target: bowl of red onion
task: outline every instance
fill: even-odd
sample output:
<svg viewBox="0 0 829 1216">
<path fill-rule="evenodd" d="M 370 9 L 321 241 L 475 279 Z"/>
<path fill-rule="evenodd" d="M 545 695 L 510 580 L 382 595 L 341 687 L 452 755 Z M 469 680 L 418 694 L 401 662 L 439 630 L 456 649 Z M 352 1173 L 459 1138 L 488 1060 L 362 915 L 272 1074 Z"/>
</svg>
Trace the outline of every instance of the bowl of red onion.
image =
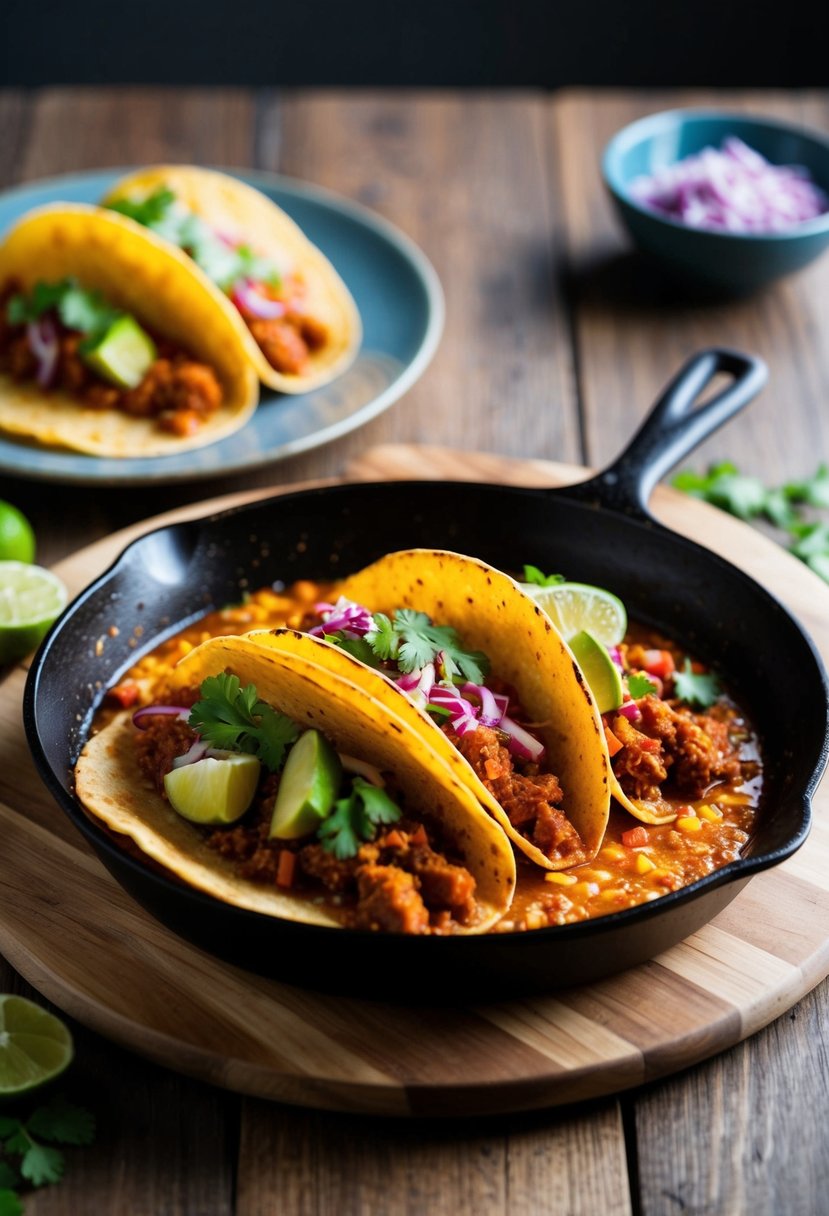
<svg viewBox="0 0 829 1216">
<path fill-rule="evenodd" d="M 719 111 L 675 110 L 650 115 L 623 128 L 611 139 L 602 156 L 603 177 L 621 218 L 637 246 L 681 280 L 727 292 L 744 293 L 805 267 L 829 245 L 829 137 L 775 120 Z"/>
</svg>

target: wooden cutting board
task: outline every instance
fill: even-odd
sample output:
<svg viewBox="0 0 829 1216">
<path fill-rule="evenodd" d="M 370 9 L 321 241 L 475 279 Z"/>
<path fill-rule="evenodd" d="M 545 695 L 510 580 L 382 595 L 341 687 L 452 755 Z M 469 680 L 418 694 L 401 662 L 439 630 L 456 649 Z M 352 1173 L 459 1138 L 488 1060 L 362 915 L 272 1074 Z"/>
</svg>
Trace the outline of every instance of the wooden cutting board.
<svg viewBox="0 0 829 1216">
<path fill-rule="evenodd" d="M 0 686 L 0 938 L 6 958 L 43 994 L 82 1023 L 156 1062 L 230 1089 L 306 1106 L 399 1115 L 464 1115 L 539 1108 L 599 1096 L 666 1075 L 722 1050 L 766 1025 L 829 974 L 829 796 L 825 785 L 815 800 L 815 825 L 805 846 L 784 865 L 755 877 L 725 911 L 701 931 L 646 965 L 599 983 L 546 997 L 459 1010 L 415 1010 L 312 993 L 263 979 L 218 961 L 173 935 L 137 906 L 108 875 L 45 791 L 29 758 L 19 711 L 26 671 L 20 666 Z M 778 594 L 829 658 L 829 588 L 774 543 L 709 507 L 660 487 L 653 508 L 666 523 L 730 558 Z M 585 471 L 537 461 L 520 462 L 435 449 L 388 447 L 369 451 L 348 473 L 355 478 L 440 477 L 547 486 L 582 479 Z M 116 534 L 69 558 L 56 568 L 74 593 L 101 572 L 128 541 L 152 526 L 149 522 Z M 164 522 L 263 496 L 259 490 L 170 513 Z"/>
</svg>

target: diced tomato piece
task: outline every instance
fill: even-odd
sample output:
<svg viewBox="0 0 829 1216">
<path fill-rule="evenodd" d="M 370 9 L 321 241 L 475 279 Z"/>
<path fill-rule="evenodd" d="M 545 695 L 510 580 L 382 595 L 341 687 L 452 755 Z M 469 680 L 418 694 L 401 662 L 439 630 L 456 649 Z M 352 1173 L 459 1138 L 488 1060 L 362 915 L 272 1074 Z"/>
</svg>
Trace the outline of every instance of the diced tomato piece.
<svg viewBox="0 0 829 1216">
<path fill-rule="evenodd" d="M 394 829 L 387 832 L 381 843 L 386 847 L 393 848 L 402 848 L 405 844 L 404 838 L 400 832 Z"/>
<path fill-rule="evenodd" d="M 642 826 L 638 826 L 622 833 L 621 839 L 624 846 L 630 848 L 635 848 L 642 847 L 648 844 L 648 831 Z"/>
<path fill-rule="evenodd" d="M 107 699 L 110 703 L 114 703 L 124 709 L 132 707 L 137 701 L 139 696 L 139 687 L 134 683 L 126 682 L 115 686 L 110 689 L 107 694 Z"/>
<path fill-rule="evenodd" d="M 673 656 L 669 650 L 657 649 L 645 650 L 644 661 L 644 669 L 648 674 L 664 680 L 671 676 L 676 668 Z"/>
<path fill-rule="evenodd" d="M 279 856 L 276 877 L 276 884 L 282 887 L 289 888 L 293 885 L 296 869 L 296 854 L 287 849 L 281 849 Z"/>
</svg>

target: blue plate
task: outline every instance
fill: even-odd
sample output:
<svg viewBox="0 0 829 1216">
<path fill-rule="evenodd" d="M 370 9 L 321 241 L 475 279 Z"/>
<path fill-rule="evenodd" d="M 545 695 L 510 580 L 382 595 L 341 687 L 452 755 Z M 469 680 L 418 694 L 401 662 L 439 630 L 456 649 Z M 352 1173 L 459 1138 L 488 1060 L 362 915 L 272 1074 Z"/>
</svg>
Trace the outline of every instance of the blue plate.
<svg viewBox="0 0 829 1216">
<path fill-rule="evenodd" d="M 266 194 L 285 210 L 332 262 L 354 296 L 363 321 L 363 343 L 355 363 L 331 384 L 301 396 L 282 396 L 263 386 L 258 409 L 244 428 L 220 442 L 172 456 L 114 460 L 39 448 L 0 438 L 0 472 L 32 479 L 89 484 L 145 484 L 215 477 L 259 467 L 329 442 L 363 425 L 394 403 L 420 376 L 432 358 L 442 332 L 444 316 L 443 294 L 435 271 L 421 250 L 394 226 L 360 206 L 315 186 L 276 176 L 256 173 L 237 173 L 238 177 Z M 32 207 L 53 202 L 97 202 L 118 178 L 134 170 L 122 169 L 70 175 L 23 186 L 0 194 L 0 233 Z"/>
</svg>

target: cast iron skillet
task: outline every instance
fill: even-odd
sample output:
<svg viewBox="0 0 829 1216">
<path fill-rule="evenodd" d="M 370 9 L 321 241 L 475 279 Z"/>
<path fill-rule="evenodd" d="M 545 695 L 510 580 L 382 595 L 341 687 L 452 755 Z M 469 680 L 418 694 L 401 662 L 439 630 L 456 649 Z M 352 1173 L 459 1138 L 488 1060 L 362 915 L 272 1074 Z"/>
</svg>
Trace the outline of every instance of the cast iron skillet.
<svg viewBox="0 0 829 1216">
<path fill-rule="evenodd" d="M 155 916 L 201 946 L 240 965 L 290 981 L 367 996 L 409 1000 L 493 999 L 592 980 L 650 958 L 707 922 L 737 894 L 752 874 L 780 862 L 802 844 L 810 825 L 810 800 L 827 756 L 827 681 L 820 660 L 805 633 L 773 596 L 725 560 L 662 527 L 647 514 L 646 503 L 654 484 L 688 452 L 750 400 L 766 381 L 766 369 L 759 360 L 716 348 L 695 355 L 670 384 L 626 450 L 610 467 L 588 482 L 556 490 L 452 482 L 353 484 L 292 493 L 149 533 L 129 546 L 111 568 L 69 606 L 39 651 L 28 678 L 24 709 L 27 734 L 40 773 L 56 799 L 120 883 Z M 663 630 L 719 669 L 755 721 L 765 745 L 765 792 L 757 832 L 742 858 L 691 886 L 636 908 L 570 926 L 484 937 L 410 938 L 311 926 L 270 918 L 221 903 L 154 872 L 120 850 L 81 810 L 73 795 L 71 770 L 102 692 L 138 657 L 128 644 L 138 626 L 145 650 L 207 610 L 240 598 L 240 591 L 273 582 L 344 575 L 393 550 L 412 546 L 443 547 L 471 554 L 510 571 L 526 562 L 613 590 L 623 598 L 631 616 Z M 695 402 L 719 372 L 732 378 L 728 386 L 701 406 Z M 120 631 L 96 657 L 95 642 L 115 623 Z"/>
</svg>

